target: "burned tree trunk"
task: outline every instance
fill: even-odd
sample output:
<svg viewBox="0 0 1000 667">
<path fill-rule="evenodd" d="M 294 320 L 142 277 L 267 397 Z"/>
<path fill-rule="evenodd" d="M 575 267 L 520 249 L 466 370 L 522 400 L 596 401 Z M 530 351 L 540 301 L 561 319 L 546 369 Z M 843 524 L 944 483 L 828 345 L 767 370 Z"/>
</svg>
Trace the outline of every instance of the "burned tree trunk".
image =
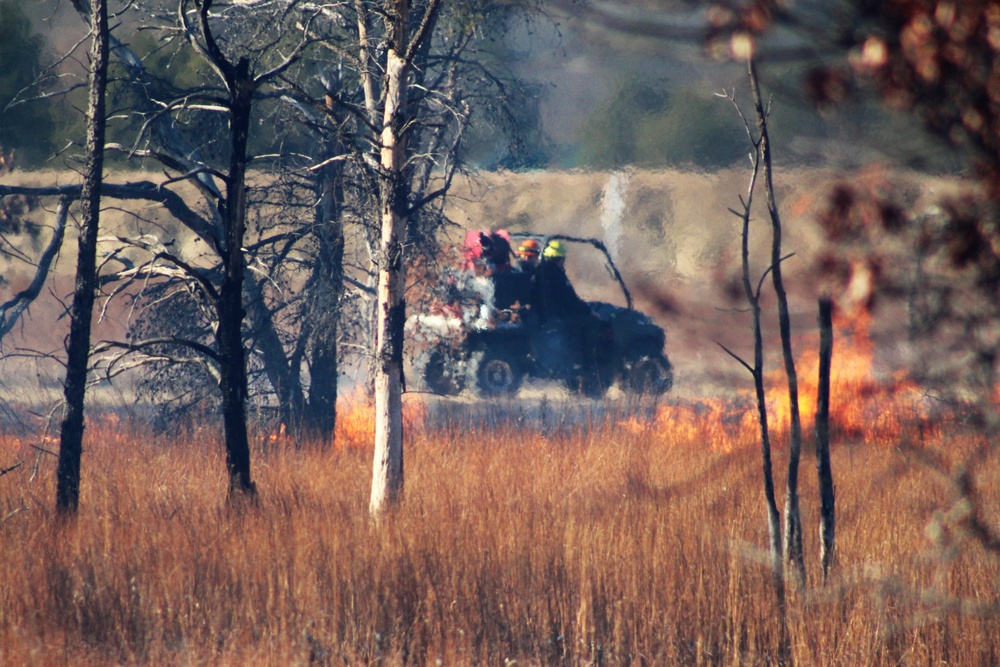
<svg viewBox="0 0 1000 667">
<path fill-rule="evenodd" d="M 224 102 L 229 124 L 229 166 L 225 176 L 226 192 L 219 204 L 219 217 L 224 228 L 224 243 L 220 249 L 223 275 L 215 306 L 218 318 L 216 337 L 218 346 L 227 468 L 230 500 L 256 497 L 256 488 L 251 476 L 249 443 L 246 423 L 247 379 L 247 353 L 243 342 L 245 270 L 244 241 L 247 224 L 248 194 L 247 177 L 249 128 L 256 95 L 261 86 L 283 74 L 298 59 L 309 40 L 305 39 L 283 56 L 279 64 L 259 76 L 254 76 L 251 58 L 260 63 L 260 53 L 229 57 L 223 51 L 213 31 L 210 15 L 212 0 L 195 0 L 197 27 L 188 24 L 189 13 L 183 10 L 177 14 L 188 41 L 223 82 L 226 95 Z"/>
<path fill-rule="evenodd" d="M 751 280 L 750 257 L 750 223 L 754 195 L 763 157 L 763 137 L 755 138 L 748 121 L 733 95 L 728 95 L 742 119 L 753 149 L 751 154 L 752 170 L 746 199 L 741 198 L 742 210 L 729 209 L 741 220 L 741 281 L 745 298 L 751 309 L 754 352 L 754 357 L 752 365 L 720 343 L 721 347 L 749 371 L 753 379 L 760 433 L 762 470 L 768 527 L 772 582 L 775 591 L 779 628 L 778 665 L 792 665 L 792 658 L 782 551 L 781 520 L 775 496 L 770 436 L 764 380 L 764 362 L 760 296 L 761 290 L 768 271 L 773 270 L 773 265 L 766 270 L 755 287 Z"/>
<path fill-rule="evenodd" d="M 830 439 L 829 417 L 830 413 L 830 381 L 833 345 L 832 310 L 832 300 L 828 297 L 819 299 L 819 310 L 818 321 L 820 336 L 816 423 L 816 447 L 817 465 L 820 499 L 820 556 L 822 580 L 825 583 L 835 558 L 835 493 L 829 449 Z"/>
<path fill-rule="evenodd" d="M 772 571 L 780 605 L 784 610 L 784 584 L 780 514 L 777 507 L 774 484 L 769 425 L 766 404 L 766 393 L 764 382 L 763 340 L 761 322 L 762 310 L 760 304 L 759 288 L 755 290 L 750 278 L 749 245 L 749 225 L 752 202 L 752 195 L 758 172 L 759 151 L 755 159 L 754 171 L 749 191 L 741 217 L 742 221 L 742 282 L 745 296 L 751 308 L 754 351 L 754 359 L 752 367 L 748 367 L 752 375 L 757 406 L 761 445 L 762 469 L 768 526 Z"/>
<path fill-rule="evenodd" d="M 764 364 L 761 320 L 760 291 L 766 272 L 755 288 L 751 280 L 750 257 L 750 222 L 755 188 L 760 171 L 761 155 L 761 141 L 754 137 L 740 107 L 736 103 L 734 97 L 730 97 L 744 121 L 754 151 L 751 155 L 753 165 L 746 199 L 741 198 L 742 210 L 728 209 L 741 220 L 741 284 L 752 315 L 752 323 L 754 358 L 752 365 L 719 342 L 720 347 L 747 369 L 753 378 L 761 440 L 762 468 L 769 536 L 769 544 L 774 582 L 779 594 L 779 601 L 784 609 L 784 585 L 780 515 L 777 506 L 775 495 L 771 449 L 763 369 Z"/>
<path fill-rule="evenodd" d="M 317 234 L 318 252 L 309 292 L 309 304 L 306 315 L 311 327 L 311 353 L 309 357 L 310 377 L 309 396 L 304 416 L 304 430 L 324 446 L 332 443 L 336 424 L 339 371 L 338 348 L 340 305 L 343 288 L 343 263 L 345 243 L 343 227 L 338 204 L 343 195 L 339 190 L 339 174 L 323 179 L 319 204 L 317 211 L 319 228 Z"/>
<path fill-rule="evenodd" d="M 805 576 L 801 521 L 798 492 L 798 475 L 801 452 L 802 434 L 799 408 L 797 375 L 792 347 L 789 308 L 782 275 L 782 226 L 774 194 L 771 150 L 767 124 L 767 117 L 761 97 L 755 64 L 752 58 L 747 61 L 756 114 L 762 160 L 764 169 L 766 201 L 772 228 L 772 245 L 771 264 L 772 282 L 777 298 L 780 336 L 787 380 L 790 412 L 790 443 L 786 487 L 784 555 L 787 561 L 792 565 L 797 576 L 799 587 L 804 586 Z"/>
<path fill-rule="evenodd" d="M 85 170 L 81 195 L 82 221 L 78 245 L 78 257 L 68 345 L 65 389 L 66 415 L 61 425 L 57 481 L 56 506 L 59 513 L 74 514 L 79 507 L 80 478 L 84 424 L 84 407 L 90 351 L 91 323 L 97 283 L 96 256 L 100 210 L 106 123 L 105 112 L 109 35 L 106 0 L 93 0 L 90 20 L 92 44 L 90 54 L 89 96 Z"/>
<path fill-rule="evenodd" d="M 768 526 L 772 579 L 775 591 L 779 625 L 779 665 L 791 665 L 790 635 L 788 627 L 787 604 L 782 553 L 781 521 L 776 502 L 764 378 L 763 341 L 761 324 L 760 283 L 755 291 L 750 279 L 749 246 L 749 226 L 753 193 L 759 169 L 761 145 L 757 142 L 754 157 L 754 168 L 748 195 L 741 213 L 742 227 L 742 282 L 746 298 L 751 308 L 754 344 L 754 361 L 752 367 L 747 366 L 753 376 L 761 443 L 762 469 Z"/>
<path fill-rule="evenodd" d="M 381 129 L 378 145 L 380 154 L 377 171 L 380 232 L 375 258 L 377 272 L 375 348 L 373 353 L 376 421 L 372 485 L 369 508 L 372 515 L 377 515 L 400 498 L 403 486 L 403 422 L 402 418 L 403 356 L 405 264 L 404 259 L 405 240 L 411 212 L 409 199 L 412 184 L 408 179 L 407 154 L 407 134 L 416 125 L 407 118 L 410 73 L 413 59 L 432 34 L 442 0 L 429 0 L 411 37 L 408 28 L 411 6 L 410 0 L 384 0 L 379 11 L 385 18 L 384 49 L 381 45 L 374 53 L 384 52 Z M 367 38 L 367 11 L 358 11 L 359 35 L 362 46 L 362 83 L 366 98 L 366 108 L 370 115 L 375 107 L 369 62 L 373 46 Z M 365 4 L 359 1 L 355 4 L 360 8 Z"/>
<path fill-rule="evenodd" d="M 217 306 L 219 320 L 217 336 L 219 348 L 221 386 L 225 435 L 226 463 L 229 476 L 230 499 L 237 494 L 255 496 L 256 489 L 251 477 L 249 444 L 245 410 L 247 395 L 246 353 L 243 344 L 242 325 L 244 320 L 243 297 L 244 266 L 243 245 L 246 225 L 247 197 L 246 187 L 247 145 L 254 87 L 248 59 L 243 58 L 227 72 L 230 96 L 229 116 L 231 149 L 230 165 L 226 186 L 226 199 L 221 212 L 226 232 L 226 244 L 223 255 L 224 271 Z"/>
<path fill-rule="evenodd" d="M 749 236 L 749 200 L 744 220 L 743 243 L 744 289 L 752 310 L 754 346 L 754 362 L 751 370 L 754 383 L 761 443 L 762 469 L 768 523 L 769 545 L 773 577 L 780 604 L 784 608 L 784 581 L 782 551 L 781 520 L 776 501 L 771 451 L 771 447 L 764 381 L 763 341 L 761 323 L 761 310 L 759 294 L 754 291 L 749 278 L 748 242 Z"/>
</svg>

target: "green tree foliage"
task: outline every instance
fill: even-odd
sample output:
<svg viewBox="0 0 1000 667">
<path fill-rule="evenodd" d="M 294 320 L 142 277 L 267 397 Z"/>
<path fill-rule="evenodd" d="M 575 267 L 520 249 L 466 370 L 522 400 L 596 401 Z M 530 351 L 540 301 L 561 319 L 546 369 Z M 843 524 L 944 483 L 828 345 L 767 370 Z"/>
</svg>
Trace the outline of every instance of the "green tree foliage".
<svg viewBox="0 0 1000 667">
<path fill-rule="evenodd" d="M 154 90 L 136 86 L 121 63 L 115 62 L 112 69 L 116 82 L 111 92 L 116 106 L 128 112 L 114 115 L 109 131 L 117 140 L 129 145 L 149 118 L 147 113 L 136 113 L 136 109 L 144 106 L 141 102 L 137 103 L 137 96 L 158 95 L 157 104 L 182 97 L 186 92 L 202 88 L 213 76 L 209 67 L 189 48 L 186 41 L 174 38 L 164 39 L 158 31 L 138 31 L 128 35 L 128 46 L 142 62 L 146 74 L 156 84 Z M 281 101 L 273 98 L 266 98 L 257 102 L 253 114 L 254 118 L 248 148 L 252 155 L 292 152 L 308 153 L 308 139 L 297 125 L 280 117 Z M 174 114 L 172 120 L 193 145 L 197 145 L 204 157 L 223 157 L 229 149 L 220 140 L 228 132 L 225 118 L 220 114 L 201 114 L 186 112 Z M 274 56 L 263 61 L 274 64 Z M 288 41 L 286 34 L 282 39 Z"/>
<path fill-rule="evenodd" d="M 483 169 L 541 169 L 553 159 L 553 144 L 542 127 L 542 105 L 549 91 L 545 84 L 529 81 L 517 75 L 518 66 L 525 63 L 526 54 L 518 46 L 520 36 L 529 35 L 542 24 L 550 25 L 551 19 L 533 10 L 533 3 L 497 3 L 486 0 L 469 0 L 465 2 L 446 4 L 442 9 L 436 47 L 443 53 L 452 52 L 457 44 L 461 44 L 462 76 L 461 86 L 467 106 L 468 120 L 457 154 L 464 163 Z"/>
<path fill-rule="evenodd" d="M 517 170 L 542 168 L 552 160 L 552 143 L 543 130 L 541 119 L 541 101 L 546 90 L 541 86 L 513 80 L 506 82 L 501 95 L 484 96 L 480 105 L 472 110 L 469 125 L 460 148 L 460 159 L 471 165 L 486 169 L 506 169 Z"/>
<path fill-rule="evenodd" d="M 668 95 L 665 85 L 659 85 L 634 77 L 626 78 L 605 104 L 591 113 L 584 123 L 580 135 L 579 165 L 604 169 L 632 165 L 655 167 L 691 165 L 702 168 L 719 168 L 730 164 L 741 157 L 744 137 L 742 128 L 733 123 L 729 110 L 714 97 L 700 90 L 680 90 Z"/>
<path fill-rule="evenodd" d="M 113 59 L 110 66 L 109 97 L 114 110 L 110 115 L 108 132 L 113 141 L 130 147 L 151 117 L 150 109 L 159 112 L 165 103 L 205 84 L 206 78 L 211 76 L 209 67 L 180 39 L 161 40 L 155 31 L 136 31 L 129 34 L 119 32 L 115 35 L 127 42 L 128 47 L 141 62 L 151 85 L 136 85 L 127 65 L 118 58 Z M 227 136 L 227 126 L 223 114 L 178 113 L 172 116 L 172 121 L 203 154 L 214 155 L 212 149 Z M 112 159 L 123 160 L 121 153 L 111 152 Z"/>
<path fill-rule="evenodd" d="M 34 164 L 51 155 L 51 137 L 54 125 L 48 105 L 30 99 L 37 90 L 36 82 L 39 78 L 45 47 L 43 38 L 35 33 L 24 10 L 24 0 L 0 0 L 0 108 L 0 149 L 5 153 L 12 151 L 17 152 L 19 164 Z"/>
</svg>

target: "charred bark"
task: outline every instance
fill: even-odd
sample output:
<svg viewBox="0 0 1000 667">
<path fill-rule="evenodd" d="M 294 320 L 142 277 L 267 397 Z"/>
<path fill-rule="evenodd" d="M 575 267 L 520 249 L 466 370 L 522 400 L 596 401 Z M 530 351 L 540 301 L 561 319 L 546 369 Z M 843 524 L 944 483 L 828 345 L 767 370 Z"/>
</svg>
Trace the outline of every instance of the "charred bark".
<svg viewBox="0 0 1000 667">
<path fill-rule="evenodd" d="M 750 279 L 749 258 L 749 225 L 753 191 L 759 169 L 760 149 L 758 144 L 755 159 L 753 176 L 742 216 L 742 279 L 745 295 L 751 307 L 754 345 L 754 361 L 751 369 L 754 385 L 760 431 L 762 472 L 767 513 L 771 569 L 779 620 L 779 665 L 792 665 L 787 613 L 787 601 L 782 553 L 781 519 L 776 502 L 769 427 L 764 380 L 763 340 L 761 323 L 762 311 L 760 304 L 760 284 L 755 291 Z"/>
<path fill-rule="evenodd" d="M 776 502 L 770 437 L 763 369 L 764 363 L 762 325 L 762 309 L 760 303 L 760 293 L 768 271 L 773 270 L 773 266 L 766 270 L 755 287 L 751 279 L 750 258 L 750 223 L 754 194 L 760 173 L 763 154 L 763 139 L 759 136 L 755 138 L 748 121 L 732 95 L 731 100 L 741 117 L 754 150 L 751 154 L 752 170 L 746 198 L 741 200 L 742 210 L 729 209 L 741 220 L 741 281 L 745 298 L 751 310 L 754 354 L 752 365 L 724 346 L 720 345 L 724 350 L 743 365 L 751 374 L 753 379 L 760 433 L 762 471 L 767 521 L 772 581 L 775 592 L 779 626 L 778 665 L 789 665 L 793 664 L 787 608 L 787 600 L 782 552 L 781 519 Z"/>
<path fill-rule="evenodd" d="M 378 258 L 377 319 L 375 350 L 375 446 L 370 511 L 374 516 L 400 499 L 404 483 L 402 402 L 403 382 L 403 326 L 405 322 L 405 304 L 403 300 L 405 281 L 405 265 L 403 261 L 403 243 L 405 239 L 406 219 L 401 213 L 399 201 L 401 175 L 397 170 L 391 179 L 392 169 L 386 166 L 386 178 L 380 196 L 382 203 L 382 239 Z M 394 158 L 389 158 L 388 164 L 396 164 Z"/>
<path fill-rule="evenodd" d="M 247 167 L 247 148 L 254 84 L 248 59 L 243 58 L 227 71 L 227 81 L 230 93 L 229 110 L 231 153 L 226 186 L 226 197 L 221 213 L 226 233 L 226 243 L 223 253 L 224 270 L 217 307 L 219 319 L 217 335 L 219 354 L 227 471 L 229 475 L 229 491 L 231 499 L 238 494 L 254 497 L 257 489 L 251 478 L 249 445 L 245 410 L 247 394 L 246 352 L 243 343 L 243 287 L 245 263 L 243 252 L 247 207 L 246 171 Z"/>
<path fill-rule="evenodd" d="M 757 174 L 756 164 L 754 174 L 742 219 L 743 224 L 741 253 L 742 257 L 742 281 L 746 298 L 751 307 L 754 354 L 754 360 L 751 368 L 757 407 L 760 436 L 762 473 L 768 523 L 769 542 L 773 579 L 778 595 L 779 602 L 784 608 L 784 583 L 780 513 L 777 507 L 774 484 L 770 437 L 763 369 L 764 365 L 762 328 L 761 324 L 762 312 L 760 304 L 759 289 L 755 290 L 750 278 L 749 249 L 749 224 L 753 189 Z"/>
<path fill-rule="evenodd" d="M 81 227 L 78 244 L 78 258 L 67 353 L 65 392 L 66 414 L 61 426 L 57 475 L 56 508 L 62 514 L 75 514 L 79 505 L 82 446 L 84 427 L 84 408 L 90 351 L 91 324 L 97 284 L 96 257 L 100 210 L 106 123 L 105 112 L 109 35 L 106 0 L 93 0 L 90 18 L 91 38 L 86 158 L 81 196 Z"/>
<path fill-rule="evenodd" d="M 748 60 L 748 70 L 755 108 L 762 161 L 764 172 L 766 202 L 772 229 L 771 276 L 777 299 L 780 337 L 787 381 L 790 411 L 790 443 L 786 487 L 784 556 L 793 567 L 800 587 L 805 585 L 805 573 L 801 521 L 798 492 L 798 476 L 801 452 L 802 434 L 799 407 L 797 375 L 792 347 L 790 317 L 782 273 L 782 226 L 774 193 L 772 160 L 766 113 L 761 97 L 755 63 L 752 58 Z"/>
<path fill-rule="evenodd" d="M 306 434 L 327 446 L 332 443 L 336 424 L 339 371 L 338 348 L 340 305 L 343 289 L 343 263 L 345 243 L 342 223 L 338 211 L 338 202 L 342 196 L 339 192 L 339 179 L 326 179 L 319 209 L 322 216 L 318 223 L 318 250 L 316 264 L 312 276 L 306 319 L 312 328 L 309 359 L 310 377 L 309 393 L 303 424 Z"/>
<path fill-rule="evenodd" d="M 822 580 L 824 585 L 835 560 L 835 490 L 830 457 L 830 429 L 829 425 L 830 405 L 830 380 L 833 348 L 832 301 L 828 296 L 819 300 L 818 322 L 820 337 L 816 424 L 816 449 L 820 502 L 820 556 Z"/>
</svg>

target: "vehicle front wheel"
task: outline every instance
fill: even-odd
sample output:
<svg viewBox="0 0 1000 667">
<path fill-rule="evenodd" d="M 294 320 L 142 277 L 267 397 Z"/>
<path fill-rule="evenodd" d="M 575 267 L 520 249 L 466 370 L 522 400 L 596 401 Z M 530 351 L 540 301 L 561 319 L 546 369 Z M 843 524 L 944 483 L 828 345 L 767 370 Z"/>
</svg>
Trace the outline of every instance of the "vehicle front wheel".
<svg viewBox="0 0 1000 667">
<path fill-rule="evenodd" d="M 430 391 L 436 394 L 446 396 L 454 396 L 460 394 L 465 384 L 460 366 L 464 363 L 454 354 L 450 345 L 440 344 L 430 351 L 424 368 L 423 375 L 425 384 Z"/>
<path fill-rule="evenodd" d="M 518 362 L 511 354 L 502 351 L 492 350 L 484 353 L 478 365 L 476 373 L 477 384 L 480 395 L 486 397 L 493 396 L 514 395 L 520 387 L 522 381 L 523 373 Z"/>
<path fill-rule="evenodd" d="M 668 392 L 673 386 L 672 366 L 664 355 L 643 356 L 628 363 L 625 369 L 623 379 L 623 389 L 632 393 L 652 395 L 658 395 Z"/>
</svg>

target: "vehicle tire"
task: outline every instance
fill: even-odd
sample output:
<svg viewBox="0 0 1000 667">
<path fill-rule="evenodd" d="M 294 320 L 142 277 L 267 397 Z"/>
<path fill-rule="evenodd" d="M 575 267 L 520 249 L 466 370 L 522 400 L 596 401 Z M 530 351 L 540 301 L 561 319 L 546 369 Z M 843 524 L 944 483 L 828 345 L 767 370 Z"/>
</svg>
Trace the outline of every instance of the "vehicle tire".
<svg viewBox="0 0 1000 667">
<path fill-rule="evenodd" d="M 484 397 L 499 396 L 513 396 L 520 387 L 523 377 L 523 372 L 518 361 L 511 354 L 497 350 L 487 350 L 480 359 L 476 372 L 476 378 L 479 394 Z"/>
<path fill-rule="evenodd" d="M 460 394 L 465 385 L 464 375 L 460 372 L 461 360 L 456 358 L 451 349 L 451 345 L 441 344 L 432 349 L 429 353 L 423 372 L 424 383 L 428 390 L 438 395 L 453 396 Z"/>
<path fill-rule="evenodd" d="M 651 395 L 658 395 L 668 392 L 672 387 L 673 383 L 672 366 L 664 355 L 650 356 L 646 355 L 629 362 L 625 368 L 622 388 L 631 393 Z"/>
</svg>

